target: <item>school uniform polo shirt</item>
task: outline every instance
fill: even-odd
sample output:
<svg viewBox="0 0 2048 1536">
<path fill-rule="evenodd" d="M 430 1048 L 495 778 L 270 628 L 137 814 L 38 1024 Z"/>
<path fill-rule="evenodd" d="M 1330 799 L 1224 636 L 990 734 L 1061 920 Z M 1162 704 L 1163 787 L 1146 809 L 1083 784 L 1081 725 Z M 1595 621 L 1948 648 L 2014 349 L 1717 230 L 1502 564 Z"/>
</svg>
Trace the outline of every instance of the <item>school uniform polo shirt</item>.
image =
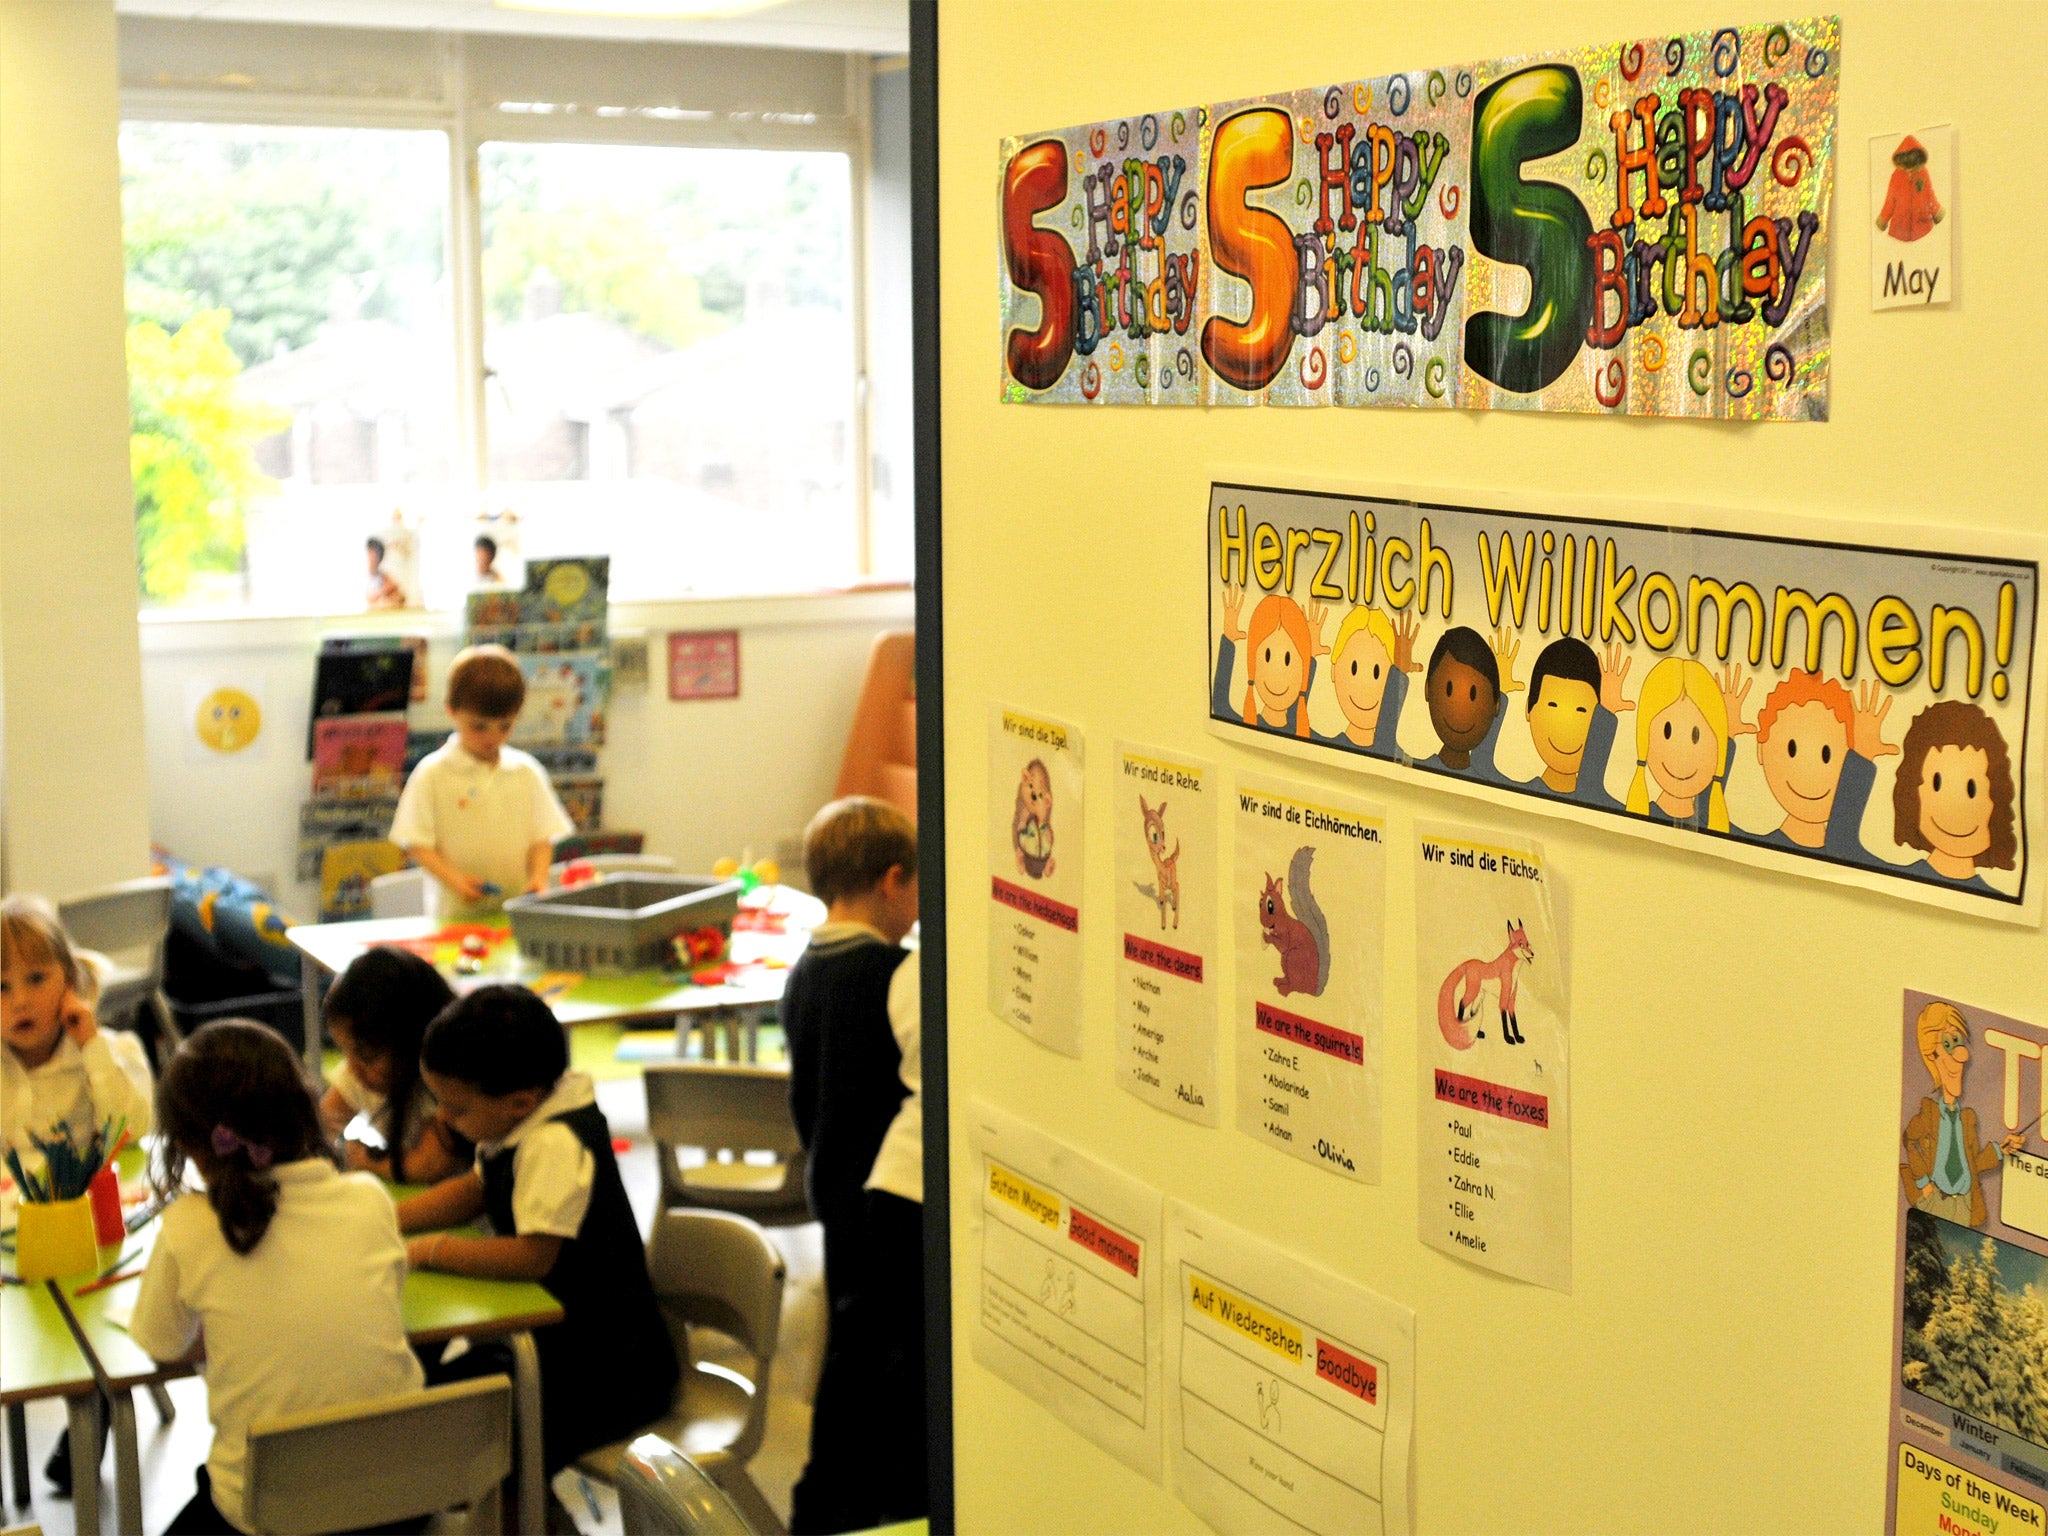
<svg viewBox="0 0 2048 1536">
<path fill-rule="evenodd" d="M 885 1135 L 865 1188 L 893 1194 L 905 1200 L 923 1203 L 923 1146 L 921 1092 L 921 1012 L 919 951 L 913 950 L 891 976 L 887 1006 L 891 1027 L 902 1057 L 897 1074 L 907 1093 Z"/>
<path fill-rule="evenodd" d="M 564 1074 L 541 1104 L 498 1142 L 478 1144 L 477 1166 L 510 1149 L 513 1153 L 512 1232 L 500 1235 L 544 1234 L 570 1240 L 578 1236 L 591 1201 L 595 1177 L 595 1159 L 573 1130 L 557 1118 L 595 1104 L 594 1082 L 586 1073 L 572 1071 Z"/>
<path fill-rule="evenodd" d="M 214 1502 L 224 1517 L 245 1532 L 244 1499 L 248 1428 L 261 1420 L 416 1390 L 423 1385 L 423 1369 L 406 1342 L 400 1302 L 407 1261 L 391 1198 L 376 1179 L 364 1173 L 344 1174 L 318 1157 L 275 1167 L 279 1205 L 265 1236 L 248 1256 L 234 1254 L 204 1193 L 187 1193 L 168 1206 L 128 1327 L 133 1340 L 159 1362 L 181 1359 L 203 1335 L 209 1415 L 216 1431 L 208 1460 Z"/>
<path fill-rule="evenodd" d="M 501 747 L 497 763 L 489 765 L 466 751 L 453 733 L 445 744 L 422 760 L 404 785 L 389 838 L 403 848 L 431 846 L 463 872 L 498 888 L 500 897 L 522 893 L 527 887 L 527 854 L 533 843 L 553 843 L 573 830 L 542 767 L 531 755 L 510 746 Z M 453 904 L 435 881 L 438 909 L 444 912 Z"/>
</svg>

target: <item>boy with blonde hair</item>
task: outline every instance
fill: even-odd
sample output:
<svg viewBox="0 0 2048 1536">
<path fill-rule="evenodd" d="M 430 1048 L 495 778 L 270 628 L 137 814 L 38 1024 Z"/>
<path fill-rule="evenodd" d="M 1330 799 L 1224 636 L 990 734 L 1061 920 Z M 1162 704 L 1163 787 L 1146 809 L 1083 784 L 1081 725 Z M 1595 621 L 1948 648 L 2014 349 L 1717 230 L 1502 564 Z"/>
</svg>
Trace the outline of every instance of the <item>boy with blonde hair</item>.
<svg viewBox="0 0 2048 1536">
<path fill-rule="evenodd" d="M 899 809 L 880 800 L 856 796 L 832 802 L 815 815 L 805 834 L 805 867 L 813 892 L 827 904 L 827 918 L 790 974 L 780 1010 L 790 1053 L 792 1114 L 809 1158 L 806 1179 L 811 1212 L 823 1224 L 829 1317 L 825 1358 L 813 1411 L 810 1460 L 792 1495 L 791 1531 L 796 1534 L 862 1529 L 877 1523 L 876 1475 L 871 1456 L 868 1350 L 853 1312 L 872 1260 L 866 1183 L 907 1091 L 901 1077 L 903 1057 L 892 1013 L 917 1006 L 914 989 L 894 986 L 907 954 L 900 944 L 918 917 L 917 835 L 914 823 Z"/>
<path fill-rule="evenodd" d="M 437 883 L 439 915 L 462 919 L 494 911 L 506 895 L 544 890 L 554 843 L 574 829 L 540 764 L 530 755 L 507 744 L 525 700 L 524 677 L 512 652 L 494 644 L 464 648 L 450 665 L 445 702 L 456 729 L 445 744 L 422 760 L 404 785 L 390 835 Z"/>
</svg>

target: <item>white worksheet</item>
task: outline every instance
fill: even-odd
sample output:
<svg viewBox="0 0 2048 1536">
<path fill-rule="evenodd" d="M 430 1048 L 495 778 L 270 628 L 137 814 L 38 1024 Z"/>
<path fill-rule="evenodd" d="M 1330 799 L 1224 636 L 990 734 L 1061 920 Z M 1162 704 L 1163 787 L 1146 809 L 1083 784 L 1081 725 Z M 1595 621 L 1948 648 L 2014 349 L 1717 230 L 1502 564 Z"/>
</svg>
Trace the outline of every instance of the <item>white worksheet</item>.
<svg viewBox="0 0 2048 1536">
<path fill-rule="evenodd" d="M 1174 1494 L 1224 1536 L 1267 1536 L 1276 1531 L 1308 1531 L 1323 1536 L 1375 1536 L 1412 1530 L 1412 1444 L 1415 1346 L 1414 1312 L 1175 1199 L 1165 1212 L 1167 1432 Z"/>
<path fill-rule="evenodd" d="M 1227 893 L 1236 940 L 1236 992 L 1231 1026 L 1237 1066 L 1236 1123 L 1244 1134 L 1341 1177 L 1377 1184 L 1380 1166 L 1382 997 L 1381 960 L 1384 948 L 1385 816 L 1376 808 L 1293 781 L 1241 776 L 1231 803 L 1235 832 L 1234 879 Z"/>
<path fill-rule="evenodd" d="M 990 886 L 988 965 L 989 1004 L 994 1013 L 1040 1044 L 1069 1056 L 1081 1055 L 1082 957 L 1080 930 L 1084 883 L 1084 758 L 1082 733 L 1064 722 L 995 705 L 990 710 L 988 835 Z"/>
<path fill-rule="evenodd" d="M 979 1272 L 980 1308 L 970 1323 L 971 1354 L 978 1363 L 1002 1377 L 1138 1472 L 1157 1481 L 1161 1478 L 1160 1194 L 1001 1111 L 978 1100 L 972 1104 L 970 1132 L 978 1184 L 968 1242 Z"/>
<path fill-rule="evenodd" d="M 1556 1290 L 1570 1291 L 1572 1270 L 1568 952 L 1564 889 L 1539 843 L 1471 826 L 1418 821 L 1414 856 L 1417 1010 L 1417 1149 L 1419 1235 L 1426 1244 L 1467 1262 Z"/>
<path fill-rule="evenodd" d="M 1219 1002 L 1215 892 L 1220 873 L 1216 802 L 1219 777 L 1210 765 L 1181 753 L 1119 742 L 1115 759 L 1113 801 L 1117 937 L 1117 1082 L 1152 1106 L 1209 1127 L 1220 1123 L 1216 1037 Z"/>
</svg>

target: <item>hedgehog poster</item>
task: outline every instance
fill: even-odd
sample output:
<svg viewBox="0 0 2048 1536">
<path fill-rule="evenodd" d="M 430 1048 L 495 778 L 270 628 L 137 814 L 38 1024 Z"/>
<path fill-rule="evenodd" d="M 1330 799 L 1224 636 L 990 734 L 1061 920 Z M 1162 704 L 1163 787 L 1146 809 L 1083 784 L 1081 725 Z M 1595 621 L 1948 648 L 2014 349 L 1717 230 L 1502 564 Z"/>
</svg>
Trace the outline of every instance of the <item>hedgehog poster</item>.
<svg viewBox="0 0 2048 1536">
<path fill-rule="evenodd" d="M 1114 765 L 1115 788 L 1112 800 L 1117 968 L 1117 1082 L 1154 1107 L 1206 1126 L 1219 1125 L 1216 1035 L 1219 986 L 1215 900 L 1219 874 L 1218 815 L 1219 779 L 1213 766 L 1176 752 L 1119 742 Z"/>
<path fill-rule="evenodd" d="M 1385 822 L 1383 812 L 1304 784 L 1245 777 L 1234 795 L 1235 865 L 1228 896 L 1236 945 L 1236 991 L 1231 1026 L 1237 1069 L 1238 1129 L 1275 1149 L 1361 1183 L 1379 1182 L 1382 1109 L 1381 1064 Z"/>
<path fill-rule="evenodd" d="M 1417 1121 L 1420 1237 L 1426 1244 L 1487 1269 L 1562 1291 L 1571 1285 L 1571 1189 L 1567 978 L 1569 969 L 1562 897 L 1540 846 L 1473 827 L 1418 822 L 1414 855 L 1419 1106 Z"/>
<path fill-rule="evenodd" d="M 1073 1057 L 1081 1056 L 1082 984 L 1081 915 L 1084 885 L 1083 734 L 1063 722 L 999 705 L 990 710 L 988 805 L 990 888 L 988 979 L 990 1010 L 1048 1049 Z"/>
</svg>

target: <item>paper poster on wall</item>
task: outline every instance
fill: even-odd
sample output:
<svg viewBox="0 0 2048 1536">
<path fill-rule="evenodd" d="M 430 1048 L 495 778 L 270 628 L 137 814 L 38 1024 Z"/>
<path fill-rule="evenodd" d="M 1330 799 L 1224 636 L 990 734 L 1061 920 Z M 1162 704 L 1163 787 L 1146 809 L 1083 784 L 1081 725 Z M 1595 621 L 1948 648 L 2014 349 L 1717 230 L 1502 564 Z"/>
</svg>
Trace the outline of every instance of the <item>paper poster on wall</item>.
<svg viewBox="0 0 2048 1536">
<path fill-rule="evenodd" d="M 1465 62 L 1233 101 L 1198 103 L 1003 140 L 1000 182 L 1002 397 L 1011 402 L 1317 405 L 1529 410 L 1791 421 L 1826 420 L 1831 363 L 1827 273 L 1842 40 L 1836 17 L 1816 17 Z"/>
<path fill-rule="evenodd" d="M 1379 1180 L 1381 1121 L 1382 954 L 1384 939 L 1384 815 L 1380 810 L 1303 783 L 1246 776 L 1239 780 L 1233 803 L 1236 863 L 1228 897 L 1235 934 L 1237 986 L 1232 1023 L 1237 1069 L 1237 1124 L 1256 1140 L 1345 1177 L 1369 1183 Z"/>
<path fill-rule="evenodd" d="M 983 1102 L 971 1104 L 970 1137 L 978 1186 L 967 1236 L 979 1276 L 980 1307 L 970 1326 L 970 1350 L 976 1362 L 1009 1382 L 1135 1470 L 1156 1481 L 1161 1478 L 1160 1194 Z"/>
<path fill-rule="evenodd" d="M 1903 1536 L 1958 1531 L 2040 1533 L 2048 1494 L 2048 1285 L 2048 1147 L 2041 1134 L 2048 1083 L 2043 1071 L 2048 1029 L 1938 995 L 1908 990 L 1903 1001 L 1893 1356 L 1891 1363 L 1890 1528 Z"/>
<path fill-rule="evenodd" d="M 1944 531 L 1939 547 L 1896 529 L 1883 545 L 1444 503 L 1215 483 L 1208 502 L 1210 665 L 1202 680 L 1214 731 L 1231 739 L 1616 830 L 1676 847 L 2019 923 L 2039 921 L 2038 880 L 2027 879 L 2029 835 L 2041 826 L 2042 776 L 2017 771 L 2031 757 L 2040 544 L 2021 535 Z"/>
<path fill-rule="evenodd" d="M 1084 749 L 1082 733 L 1063 722 L 998 705 L 990 709 L 988 819 L 990 875 L 988 995 L 991 1011 L 1039 1043 L 1068 1056 L 1081 1055 L 1082 993 L 1081 909 L 1084 887 Z"/>
<path fill-rule="evenodd" d="M 1420 1237 L 1428 1245 L 1487 1269 L 1557 1290 L 1570 1290 L 1572 1269 L 1567 926 L 1562 891 L 1538 844 L 1460 825 L 1418 822 L 1414 860 L 1419 1040 L 1418 1179 Z"/>
<path fill-rule="evenodd" d="M 1166 1202 L 1165 1328 L 1167 1432 L 1175 1495 L 1224 1536 L 1261 1536 L 1282 1528 L 1335 1536 L 1412 1531 L 1412 1436 L 1415 1390 L 1414 1312 L 1175 1199 Z"/>
<path fill-rule="evenodd" d="M 1952 299 L 1954 282 L 1953 202 L 1954 129 L 1945 125 L 1873 136 L 1870 142 L 1871 193 L 1877 231 L 1871 242 L 1872 307 L 1878 310 L 1946 304 Z"/>
<path fill-rule="evenodd" d="M 185 685 L 185 712 L 189 727 L 184 739 L 184 756 L 188 761 L 203 762 L 235 757 L 247 762 L 267 756 L 267 739 L 263 730 L 266 693 L 263 677 L 254 674 L 242 677 L 193 679 Z"/>
<path fill-rule="evenodd" d="M 1217 1009 L 1215 893 L 1219 876 L 1215 771 L 1210 765 L 1177 752 L 1118 743 L 1113 800 L 1117 934 L 1117 1081 L 1131 1093 L 1160 1109 L 1210 1127 L 1219 1124 L 1216 1048 Z"/>
</svg>

